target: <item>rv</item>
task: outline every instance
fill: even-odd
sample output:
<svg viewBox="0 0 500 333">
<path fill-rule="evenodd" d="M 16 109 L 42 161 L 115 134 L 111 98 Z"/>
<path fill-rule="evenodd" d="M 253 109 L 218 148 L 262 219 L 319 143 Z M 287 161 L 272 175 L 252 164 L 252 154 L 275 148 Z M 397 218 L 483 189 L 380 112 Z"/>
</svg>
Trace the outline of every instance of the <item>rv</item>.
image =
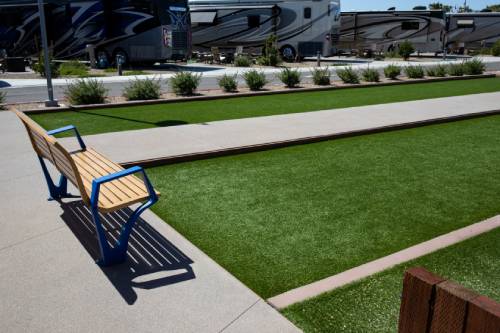
<svg viewBox="0 0 500 333">
<path fill-rule="evenodd" d="M 350 52 L 353 50 L 369 50 L 377 52 L 386 52 L 396 50 L 401 42 L 408 40 L 413 44 L 417 52 L 439 52 L 443 50 L 444 37 L 445 15 L 443 11 L 436 10 L 430 11 L 379 11 L 357 12 L 343 12 L 341 18 L 342 23 L 340 32 L 339 49 L 344 52 Z"/>
<path fill-rule="evenodd" d="M 119 57 L 122 63 L 133 62 L 151 63 L 171 59 L 185 59 L 190 53 L 190 24 L 187 0 L 158 0 L 154 1 L 136 0 L 67 1 L 45 0 L 44 5 L 47 24 L 47 33 L 53 57 L 57 59 L 65 59 L 85 56 L 90 43 L 98 60 L 102 63 L 111 63 Z M 0 47 L 10 56 L 36 57 L 40 51 L 40 32 L 38 8 L 36 1 L 4 0 L 0 2 Z"/>
<path fill-rule="evenodd" d="M 494 43 L 500 39 L 500 13 L 458 13 L 456 14 L 449 14 L 447 18 L 447 40 L 446 44 L 449 50 L 459 53 L 463 53 L 466 49 L 479 49 L 487 47 L 491 47 Z"/>
<path fill-rule="evenodd" d="M 324 56 L 328 56 L 334 53 L 340 27 L 340 0 L 261 0 L 257 1 L 243 0 L 189 0 L 191 15 L 193 48 L 197 50 L 205 50 L 216 47 L 222 50 L 232 50 L 241 47 L 259 50 L 263 47 L 266 39 L 273 34 L 277 36 L 278 47 L 283 58 L 287 60 L 292 60 L 299 56 L 314 56 L 319 53 Z"/>
</svg>

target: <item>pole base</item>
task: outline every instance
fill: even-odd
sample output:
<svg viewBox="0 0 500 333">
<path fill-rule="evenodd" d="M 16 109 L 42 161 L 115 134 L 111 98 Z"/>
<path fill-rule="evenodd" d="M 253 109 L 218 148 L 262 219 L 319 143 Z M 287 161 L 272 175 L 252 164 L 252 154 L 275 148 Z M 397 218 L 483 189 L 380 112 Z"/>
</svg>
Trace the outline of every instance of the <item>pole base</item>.
<svg viewBox="0 0 500 333">
<path fill-rule="evenodd" d="M 56 100 L 46 100 L 45 102 L 45 106 L 48 107 L 59 107 L 58 101 Z"/>
</svg>

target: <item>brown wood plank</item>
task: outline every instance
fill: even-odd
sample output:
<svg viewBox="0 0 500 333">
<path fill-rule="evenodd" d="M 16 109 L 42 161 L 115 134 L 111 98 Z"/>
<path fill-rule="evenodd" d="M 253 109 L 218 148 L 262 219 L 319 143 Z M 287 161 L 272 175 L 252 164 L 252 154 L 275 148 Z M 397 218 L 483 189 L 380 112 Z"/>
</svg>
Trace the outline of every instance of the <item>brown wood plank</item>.
<svg viewBox="0 0 500 333">
<path fill-rule="evenodd" d="M 92 181 L 96 178 L 95 176 L 90 174 L 76 162 L 80 175 L 81 175 L 83 184 L 88 195 L 90 198 L 92 191 Z M 119 201 L 115 194 L 111 193 L 107 188 L 101 188 L 100 197 L 100 202 L 101 200 L 101 196 L 103 201 L 106 201 L 106 204 L 113 204 L 113 202 Z"/>
<path fill-rule="evenodd" d="M 484 296 L 480 296 L 469 302 L 469 306 L 465 333 L 500 333 L 500 304 L 489 298 Z"/>
<path fill-rule="evenodd" d="M 430 333 L 462 333 L 465 328 L 468 302 L 479 296 L 478 294 L 452 281 L 444 281 L 436 286 L 436 297 L 434 305 L 434 310 Z"/>
<path fill-rule="evenodd" d="M 431 273 L 420 267 L 411 268 L 405 272 L 403 286 L 403 293 L 400 311 L 399 330 L 400 333 L 427 333 L 430 327 L 431 311 L 433 305 L 436 285 L 446 280 Z"/>
</svg>

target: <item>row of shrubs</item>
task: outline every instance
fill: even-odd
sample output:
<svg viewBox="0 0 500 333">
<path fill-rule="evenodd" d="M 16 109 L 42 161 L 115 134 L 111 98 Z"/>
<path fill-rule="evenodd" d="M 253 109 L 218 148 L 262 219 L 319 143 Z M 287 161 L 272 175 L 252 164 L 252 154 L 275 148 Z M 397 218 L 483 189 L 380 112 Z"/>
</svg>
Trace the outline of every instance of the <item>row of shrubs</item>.
<svg viewBox="0 0 500 333">
<path fill-rule="evenodd" d="M 484 63 L 477 59 L 465 62 L 447 65 L 439 65 L 425 69 L 420 65 L 402 67 L 395 65 L 390 65 L 384 68 L 383 72 L 386 78 L 395 80 L 404 72 L 408 78 L 415 79 L 425 78 L 425 76 L 434 77 L 473 75 L 483 74 L 485 67 Z M 101 82 L 95 79 L 88 80 L 78 80 L 68 86 L 66 93 L 67 98 L 73 105 L 84 104 L 98 104 L 104 102 L 108 91 Z M 128 100 L 150 100 L 159 99 L 161 95 L 161 80 L 153 78 L 135 79 L 124 89 L 123 96 Z M 202 75 L 188 72 L 179 72 L 170 79 L 170 83 L 174 92 L 178 95 L 189 96 L 194 94 L 200 83 Z M 361 79 L 367 82 L 380 82 L 380 74 L 377 70 L 370 68 L 358 72 L 351 67 L 337 70 L 337 74 L 344 83 L 353 84 L 359 84 Z M 255 70 L 246 71 L 242 76 L 249 89 L 253 91 L 261 90 L 268 82 L 264 72 Z M 276 76 L 289 88 L 297 87 L 301 81 L 301 74 L 297 69 L 285 68 Z M 310 71 L 314 85 L 326 86 L 331 84 L 331 70 L 327 68 L 315 68 Z M 219 85 L 224 92 L 234 92 L 238 90 L 238 76 L 225 74 L 217 80 Z"/>
</svg>

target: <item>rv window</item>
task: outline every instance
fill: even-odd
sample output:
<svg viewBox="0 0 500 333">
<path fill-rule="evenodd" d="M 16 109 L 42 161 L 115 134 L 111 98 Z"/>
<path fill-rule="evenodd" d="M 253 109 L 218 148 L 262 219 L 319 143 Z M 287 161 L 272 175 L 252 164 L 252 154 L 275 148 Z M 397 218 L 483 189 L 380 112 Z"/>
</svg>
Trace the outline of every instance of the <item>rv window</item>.
<svg viewBox="0 0 500 333">
<path fill-rule="evenodd" d="M 260 16 L 258 15 L 251 15 L 247 17 L 248 23 L 248 27 L 251 28 L 255 28 L 260 27 Z"/>
<path fill-rule="evenodd" d="M 311 17 L 311 9 L 310 7 L 306 7 L 305 9 L 304 7 L 304 18 L 306 19 L 310 19 Z"/>
<path fill-rule="evenodd" d="M 406 21 L 408 22 L 402 22 L 402 30 L 419 30 L 419 22 L 410 22 Z"/>
<path fill-rule="evenodd" d="M 474 20 L 458 20 L 457 23 L 458 28 L 473 28 L 474 26 Z"/>
</svg>

